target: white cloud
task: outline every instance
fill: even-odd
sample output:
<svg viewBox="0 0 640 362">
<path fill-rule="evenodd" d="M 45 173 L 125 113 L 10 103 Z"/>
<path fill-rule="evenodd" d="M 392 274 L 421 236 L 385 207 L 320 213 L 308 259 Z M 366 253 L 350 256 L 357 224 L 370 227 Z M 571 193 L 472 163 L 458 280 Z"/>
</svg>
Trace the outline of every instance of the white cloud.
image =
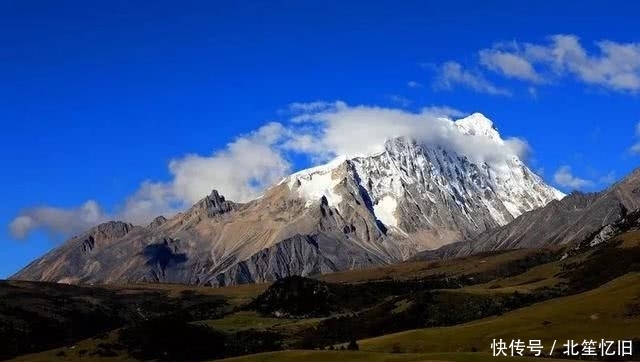
<svg viewBox="0 0 640 362">
<path fill-rule="evenodd" d="M 313 102 L 296 102 L 289 104 L 289 109 L 294 112 L 304 112 L 320 110 L 328 107 L 332 106 L 332 103 L 323 101 L 315 101 Z"/>
<path fill-rule="evenodd" d="M 458 85 L 466 87 L 477 92 L 495 95 L 511 95 L 508 90 L 496 86 L 484 78 L 482 74 L 464 69 L 461 64 L 453 61 L 449 61 L 442 64 L 438 69 L 438 73 L 434 85 L 438 89 L 445 89 L 449 90 Z"/>
<path fill-rule="evenodd" d="M 638 141 L 633 145 L 630 148 L 630 152 L 633 154 L 640 154 L 640 122 L 638 122 L 636 126 L 635 132 L 635 136 Z"/>
<path fill-rule="evenodd" d="M 563 165 L 556 171 L 554 175 L 554 179 L 555 183 L 563 187 L 579 190 L 589 186 L 594 185 L 592 181 L 584 179 L 574 176 L 570 167 L 571 166 Z"/>
<path fill-rule="evenodd" d="M 239 138 L 227 145 L 226 149 L 215 153 L 210 156 L 188 155 L 179 159 L 172 160 L 168 166 L 173 177 L 171 185 L 171 193 L 179 199 L 192 203 L 200 199 L 211 191 L 212 185 L 216 187 L 230 199 L 240 201 L 245 201 L 251 198 L 265 186 L 270 184 L 277 180 L 290 170 L 290 164 L 276 148 L 277 144 L 284 139 L 286 130 L 282 124 L 273 122 L 266 125 L 249 135 Z"/>
<path fill-rule="evenodd" d="M 423 86 L 422 84 L 416 81 L 409 81 L 408 83 L 407 81 L 407 86 L 411 88 L 422 88 Z"/>
<path fill-rule="evenodd" d="M 615 171 L 612 171 L 607 174 L 599 178 L 599 182 L 602 184 L 608 185 L 613 184 L 616 180 L 616 175 Z"/>
<path fill-rule="evenodd" d="M 491 70 L 498 72 L 507 77 L 530 81 L 538 83 L 543 81 L 541 76 L 537 73 L 530 62 L 520 55 L 507 52 L 497 49 L 484 49 L 479 52 L 481 64 Z"/>
<path fill-rule="evenodd" d="M 484 161 L 491 162 L 505 159 L 515 154 L 524 158 L 528 150 L 526 142 L 517 138 L 509 138 L 501 144 L 497 144 L 487 138 L 479 137 L 470 137 L 463 135 L 448 117 L 459 117 L 462 112 L 446 107 L 427 107 L 416 113 L 399 109 L 370 106 L 351 106 L 337 101 L 333 107 L 321 111 L 302 113 L 293 118 L 297 125 L 309 126 L 311 132 L 297 133 L 293 136 L 294 143 L 307 144 L 309 142 L 294 142 L 301 138 L 308 140 L 315 140 L 313 149 L 305 148 L 305 150 L 323 154 L 328 158 L 337 155 L 346 155 L 353 156 L 378 152 L 382 151 L 385 140 L 391 137 L 408 136 L 429 144 L 442 146 L 480 162 Z"/>
<path fill-rule="evenodd" d="M 111 214 L 105 213 L 95 201 L 91 200 L 79 207 L 68 209 L 45 206 L 26 209 L 10 223 L 10 231 L 16 238 L 24 238 L 33 230 L 41 228 L 63 235 L 75 234 L 101 222 L 112 219 L 120 219 L 139 224 L 148 222 L 156 215 L 171 215 L 191 205 L 211 192 L 214 187 L 228 198 L 235 201 L 248 201 L 267 186 L 277 181 L 290 171 L 290 164 L 278 149 L 278 143 L 283 141 L 288 131 L 283 125 L 275 122 L 270 123 L 247 135 L 239 137 L 222 150 L 207 156 L 191 154 L 172 160 L 169 164 L 169 170 L 172 177 L 171 181 L 165 182 L 144 181 L 136 192 L 128 198 L 120 208 Z"/>
<path fill-rule="evenodd" d="M 422 108 L 422 113 L 430 114 L 436 117 L 439 117 L 452 119 L 461 118 L 469 113 L 450 107 L 444 106 L 430 106 Z"/>
<path fill-rule="evenodd" d="M 21 215 L 12 220 L 12 221 L 9 225 L 9 229 L 12 235 L 18 238 L 23 238 L 36 226 L 38 222 L 33 218 L 35 217 L 25 215 Z"/>
<path fill-rule="evenodd" d="M 65 209 L 46 206 L 31 208 L 23 211 L 20 216 L 16 217 L 9 225 L 10 232 L 17 238 L 24 238 L 34 229 L 44 226 L 50 233 L 57 234 L 66 235 L 78 233 L 96 224 L 106 220 L 106 216 L 96 201 L 90 200 L 80 206 L 75 208 Z"/>
<path fill-rule="evenodd" d="M 589 51 L 581 43 L 579 38 L 574 35 L 559 34 L 548 37 L 548 41 L 542 44 L 509 42 L 505 43 L 500 43 L 489 49 L 484 49 L 479 52 L 481 64 L 491 70 L 496 71 L 508 77 L 538 83 L 544 82 L 549 78 L 572 77 L 578 81 L 616 91 L 635 93 L 640 90 L 640 43 L 621 43 L 608 40 L 599 41 L 595 43 L 596 51 Z"/>
<path fill-rule="evenodd" d="M 287 159 L 291 153 L 307 156 L 314 161 L 325 161 L 338 155 L 354 156 L 382 151 L 386 138 L 408 136 L 423 142 L 452 150 L 477 162 L 499 162 L 516 155 L 524 159 L 528 150 L 527 142 L 514 137 L 498 143 L 487 138 L 465 136 L 451 119 L 462 116 L 464 112 L 448 107 L 428 107 L 416 112 L 401 109 L 362 105 L 354 106 L 338 101 L 332 102 L 295 103 L 289 106 L 291 118 L 282 123 L 272 122 L 227 144 L 225 148 L 208 156 L 189 154 L 172 160 L 168 166 L 170 179 L 166 181 L 145 180 L 138 190 L 112 211 L 106 212 L 94 201 L 88 201 L 79 207 L 67 209 L 45 206 L 26 209 L 15 218 L 9 227 L 13 235 L 21 239 L 37 228 L 64 235 L 78 233 L 100 222 L 116 219 L 143 225 L 159 214 L 169 216 L 188 207 L 215 189 L 232 201 L 247 201 L 259 195 L 266 188 L 291 172 L 291 165 Z"/>
<path fill-rule="evenodd" d="M 570 34 L 557 34 L 548 37 L 544 42 L 539 43 L 521 42 L 499 42 L 488 48 L 479 50 L 477 59 L 481 67 L 504 77 L 538 85 L 557 83 L 560 79 L 573 79 L 582 83 L 618 92 L 637 94 L 640 90 L 640 42 L 618 42 L 610 40 L 603 40 L 595 42 L 592 47 L 585 47 L 578 36 Z M 423 68 L 437 71 L 434 87 L 441 89 L 452 89 L 456 86 L 463 86 L 478 92 L 497 95 L 511 95 L 510 91 L 489 81 L 481 71 L 469 69 L 456 61 L 448 61 L 439 65 L 428 63 L 420 64 Z M 531 86 L 528 90 L 530 95 L 535 98 L 537 91 Z M 640 146 L 635 150 L 640 152 Z"/>
</svg>

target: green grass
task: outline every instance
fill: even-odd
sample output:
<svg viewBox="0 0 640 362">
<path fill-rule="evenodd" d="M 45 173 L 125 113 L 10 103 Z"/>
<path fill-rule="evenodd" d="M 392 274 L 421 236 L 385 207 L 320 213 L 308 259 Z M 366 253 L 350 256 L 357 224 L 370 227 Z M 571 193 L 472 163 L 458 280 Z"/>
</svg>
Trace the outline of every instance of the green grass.
<svg viewBox="0 0 640 362">
<path fill-rule="evenodd" d="M 561 271 L 561 261 L 552 262 L 540 265 L 534 267 L 521 274 L 506 278 L 499 278 L 486 283 L 469 286 L 461 289 L 466 292 L 485 293 L 512 293 L 516 291 L 522 293 L 527 293 L 539 288 L 546 287 L 551 287 L 563 281 L 555 276 Z"/>
<path fill-rule="evenodd" d="M 264 317 L 253 311 L 245 311 L 232 314 L 220 319 L 209 320 L 196 322 L 196 323 L 206 325 L 211 328 L 226 332 L 234 332 L 251 329 L 262 330 L 272 330 L 285 332 L 298 330 L 302 328 L 308 327 L 320 321 L 322 319 L 302 319 L 284 318 Z"/>
<path fill-rule="evenodd" d="M 396 308 L 391 311 L 395 314 L 404 312 L 410 308 L 413 304 L 413 302 L 405 299 L 402 300 L 397 302 L 396 301 L 395 306 Z"/>
<path fill-rule="evenodd" d="M 628 339 L 640 337 L 640 318 L 625 317 L 625 308 L 640 296 L 640 273 L 630 273 L 594 290 L 580 294 L 551 300 L 513 311 L 502 315 L 451 327 L 431 328 L 402 332 L 359 341 L 360 350 L 383 352 L 399 351 L 416 353 L 469 351 L 474 347 L 481 351 L 487 351 L 493 339 L 541 339 L 545 345 L 550 345 L 554 339 L 558 340 L 607 339 Z"/>
<path fill-rule="evenodd" d="M 305 319 L 283 318 L 264 317 L 253 311 L 245 311 L 232 314 L 220 319 L 200 321 L 193 323 L 203 324 L 211 328 L 228 333 L 233 333 L 252 329 L 254 330 L 275 332 L 283 336 L 283 342 L 286 346 L 300 341 L 300 333 L 307 329 L 312 328 L 323 320 L 323 318 L 309 318 Z"/>
<path fill-rule="evenodd" d="M 510 360 L 505 357 L 494 357 L 490 354 L 484 353 L 447 353 L 425 354 L 401 354 L 387 353 L 343 351 L 286 351 L 282 352 L 265 353 L 221 360 L 227 362 L 324 362 L 330 361 L 351 362 L 505 362 Z M 518 357 L 516 361 L 525 362 L 538 362 L 542 361 L 551 362 L 556 362 L 561 361 L 556 359 L 545 359 L 525 357 Z"/>
<path fill-rule="evenodd" d="M 633 230 L 635 231 L 630 231 L 616 237 L 616 240 L 619 240 L 623 242 L 622 247 L 624 247 L 628 248 L 636 246 L 640 246 L 640 230 Z"/>
<path fill-rule="evenodd" d="M 439 261 L 412 261 L 386 266 L 365 269 L 344 271 L 318 276 L 318 279 L 328 282 L 347 283 L 353 283 L 388 279 L 401 280 L 417 279 L 435 276 L 445 274 L 449 276 L 458 276 L 466 274 L 472 274 L 492 270 L 497 266 L 511 261 L 520 259 L 535 252 L 534 251 L 522 249 L 523 250 L 513 250 L 498 252 L 493 255 L 474 255 L 466 257 Z"/>
<path fill-rule="evenodd" d="M 97 361 L 108 362 L 128 362 L 139 361 L 130 357 L 127 353 L 120 351 L 117 356 L 109 357 L 90 355 L 99 349 L 98 345 L 102 343 L 112 343 L 117 342 L 117 337 L 118 331 L 115 330 L 100 338 L 92 338 L 84 340 L 70 346 L 49 350 L 42 352 L 21 356 L 10 360 L 7 362 L 41 362 L 58 361 L 81 362 Z"/>
<path fill-rule="evenodd" d="M 264 330 L 269 330 L 293 337 L 301 330 L 309 328 L 322 319 L 299 319 L 262 317 L 255 312 L 247 311 L 235 313 L 220 319 L 200 321 L 194 323 L 203 324 L 215 329 L 230 333 L 251 329 Z M 74 362 L 79 361 L 90 361 L 119 362 L 140 361 L 129 356 L 123 351 L 117 351 L 118 355 L 113 357 L 91 356 L 91 353 L 99 349 L 98 345 L 102 343 L 117 343 L 119 331 L 115 330 L 101 338 L 92 338 L 81 341 L 74 345 L 19 357 L 11 360 L 13 362 L 45 362 L 57 360 Z M 59 355 L 64 352 L 64 356 Z"/>
<path fill-rule="evenodd" d="M 111 285 L 99 285 L 103 288 L 117 291 L 120 294 L 134 294 L 146 291 L 161 291 L 166 292 L 169 297 L 180 298 L 187 292 L 197 293 L 202 295 L 219 296 L 225 297 L 230 305 L 242 305 L 247 303 L 262 293 L 269 287 L 269 283 L 235 285 L 223 287 L 213 287 L 195 286 L 180 284 L 159 283 L 155 284 L 151 283 L 141 283 L 139 284 L 119 285 L 115 284 Z"/>
</svg>

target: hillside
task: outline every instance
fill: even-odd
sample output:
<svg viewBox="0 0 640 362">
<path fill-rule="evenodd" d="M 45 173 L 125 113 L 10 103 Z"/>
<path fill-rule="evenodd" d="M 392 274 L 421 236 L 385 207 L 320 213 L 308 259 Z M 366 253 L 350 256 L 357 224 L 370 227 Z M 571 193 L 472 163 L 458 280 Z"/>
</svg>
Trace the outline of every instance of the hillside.
<svg viewBox="0 0 640 362">
<path fill-rule="evenodd" d="M 640 315 L 634 314 L 633 309 L 640 301 L 640 273 L 635 272 L 626 275 L 588 292 L 543 302 L 498 316 L 451 327 L 435 328 L 410 331 L 359 341 L 360 349 L 366 351 L 386 352 L 401 351 L 416 353 L 431 353 L 441 351 L 469 351 L 475 347 L 481 351 L 489 347 L 493 339 L 511 340 L 517 338 L 524 340 L 542 339 L 543 345 L 551 347 L 554 340 L 561 341 L 605 338 L 613 340 L 640 338 Z"/>
<path fill-rule="evenodd" d="M 592 247 L 575 249 L 519 250 L 495 252 L 438 262 L 410 262 L 386 267 L 322 275 L 317 279 L 285 278 L 272 285 L 253 285 L 219 288 L 202 288 L 173 285 L 107 286 L 80 287 L 49 284 L 34 288 L 38 283 L 11 282 L 0 285 L 0 289 L 14 291 L 9 309 L 0 302 L 0 318 L 18 320 L 28 315 L 39 315 L 41 324 L 61 317 L 45 312 L 62 300 L 91 301 L 103 308 L 91 309 L 67 302 L 70 320 L 94 318 L 94 314 L 121 303 L 134 313 L 129 320 L 106 319 L 119 325 L 102 325 L 100 333 L 85 340 L 93 331 L 77 330 L 74 324 L 56 323 L 42 337 L 40 345 L 24 346 L 34 352 L 58 345 L 53 349 L 15 359 L 19 361 L 125 361 L 153 360 L 194 361 L 285 350 L 337 349 L 356 339 L 361 350 L 375 353 L 291 351 L 244 357 L 239 361 L 286 360 L 303 356 L 321 359 L 334 353 L 345 353 L 354 360 L 432 360 L 461 361 L 486 360 L 491 338 L 540 338 L 544 339 L 587 338 L 640 338 L 639 331 L 640 240 L 636 229 L 632 227 Z M 4 329 L 4 340 L 30 338 L 19 330 Z M 75 332 L 72 339 L 60 339 L 62 330 Z M 30 304 L 39 306 L 32 314 Z M 201 309 L 206 305 L 218 307 Z"/>
<path fill-rule="evenodd" d="M 413 259 L 428 259 L 469 255 L 483 251 L 520 248 L 534 248 L 558 245 L 564 245 L 580 242 L 592 234 L 613 223 L 625 217 L 627 213 L 640 208 L 640 168 L 636 170 L 604 191 L 597 193 L 586 194 L 575 192 L 559 200 L 555 200 L 543 207 L 524 213 L 508 224 L 485 232 L 470 240 L 448 245 L 436 250 L 419 253 Z"/>
</svg>

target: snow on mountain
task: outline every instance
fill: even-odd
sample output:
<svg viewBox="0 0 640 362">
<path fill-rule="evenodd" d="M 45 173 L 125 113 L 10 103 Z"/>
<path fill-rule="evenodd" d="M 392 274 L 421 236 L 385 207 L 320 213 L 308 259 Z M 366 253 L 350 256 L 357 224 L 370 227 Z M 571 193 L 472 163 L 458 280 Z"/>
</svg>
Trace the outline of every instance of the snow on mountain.
<svg viewBox="0 0 640 362">
<path fill-rule="evenodd" d="M 339 182 L 339 180 L 333 179 L 330 171 L 328 172 L 318 172 L 302 175 L 297 179 L 300 183 L 298 190 L 299 195 L 307 200 L 306 206 L 310 206 L 313 200 L 319 200 L 322 196 L 326 197 L 330 206 L 337 207 L 342 200 L 342 197 L 337 193 L 333 191 L 335 187 Z"/>
<path fill-rule="evenodd" d="M 386 227 L 409 233 L 425 228 L 448 228 L 460 233 L 459 237 L 472 236 L 489 228 L 503 225 L 525 212 L 545 205 L 552 200 L 564 197 L 561 192 L 545 184 L 541 178 L 533 173 L 515 154 L 491 161 L 479 162 L 439 146 L 429 145 L 404 137 L 387 140 L 383 152 L 366 156 L 353 158 L 339 157 L 328 164 L 296 173 L 287 178 L 289 187 L 297 186 L 298 194 L 307 200 L 306 206 L 310 206 L 324 195 L 331 206 L 337 207 L 343 199 L 335 188 L 341 181 L 333 172 L 345 162 L 354 166 L 356 181 L 372 201 L 374 214 Z M 491 121 L 479 112 L 454 122 L 459 132 L 470 138 L 482 137 L 497 145 L 503 145 L 504 141 Z"/>
<path fill-rule="evenodd" d="M 495 141 L 498 143 L 503 143 L 498 131 L 494 126 L 493 122 L 480 113 L 473 113 L 472 115 L 455 121 L 456 126 L 460 129 L 463 134 L 474 136 L 483 136 Z"/>
<path fill-rule="evenodd" d="M 377 218 L 387 226 L 392 227 L 398 227 L 398 220 L 395 214 L 398 205 L 396 199 L 392 196 L 386 195 L 377 203 L 373 207 L 374 213 Z"/>
</svg>

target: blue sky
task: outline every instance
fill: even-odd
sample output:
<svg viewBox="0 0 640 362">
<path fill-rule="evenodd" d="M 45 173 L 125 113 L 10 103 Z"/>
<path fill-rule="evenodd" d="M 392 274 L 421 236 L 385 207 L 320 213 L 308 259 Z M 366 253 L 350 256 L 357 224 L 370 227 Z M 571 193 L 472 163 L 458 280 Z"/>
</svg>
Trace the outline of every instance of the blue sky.
<svg viewBox="0 0 640 362">
<path fill-rule="evenodd" d="M 0 278 L 6 277 L 89 223 L 122 216 L 137 220 L 148 214 L 179 209 L 214 186 L 237 198 L 246 198 L 284 173 L 318 163 L 326 154 L 312 147 L 314 138 L 297 138 L 292 135 L 322 125 L 308 124 L 303 128 L 291 120 L 295 113 L 311 113 L 329 107 L 403 116 L 442 111 L 452 115 L 479 111 L 491 118 L 504 137 L 519 137 L 529 145 L 528 165 L 565 193 L 575 188 L 587 191 L 600 190 L 638 165 L 640 148 L 640 108 L 640 47 L 633 15 L 640 11 L 631 1 L 565 1 L 561 2 L 467 1 L 154 1 L 48 1 L 8 0 L 0 2 L 0 143 L 3 157 L 0 223 L 6 226 L 1 239 Z M 358 127 L 374 127 L 376 120 L 359 122 Z M 323 151 L 338 152 L 341 144 Z"/>
</svg>

